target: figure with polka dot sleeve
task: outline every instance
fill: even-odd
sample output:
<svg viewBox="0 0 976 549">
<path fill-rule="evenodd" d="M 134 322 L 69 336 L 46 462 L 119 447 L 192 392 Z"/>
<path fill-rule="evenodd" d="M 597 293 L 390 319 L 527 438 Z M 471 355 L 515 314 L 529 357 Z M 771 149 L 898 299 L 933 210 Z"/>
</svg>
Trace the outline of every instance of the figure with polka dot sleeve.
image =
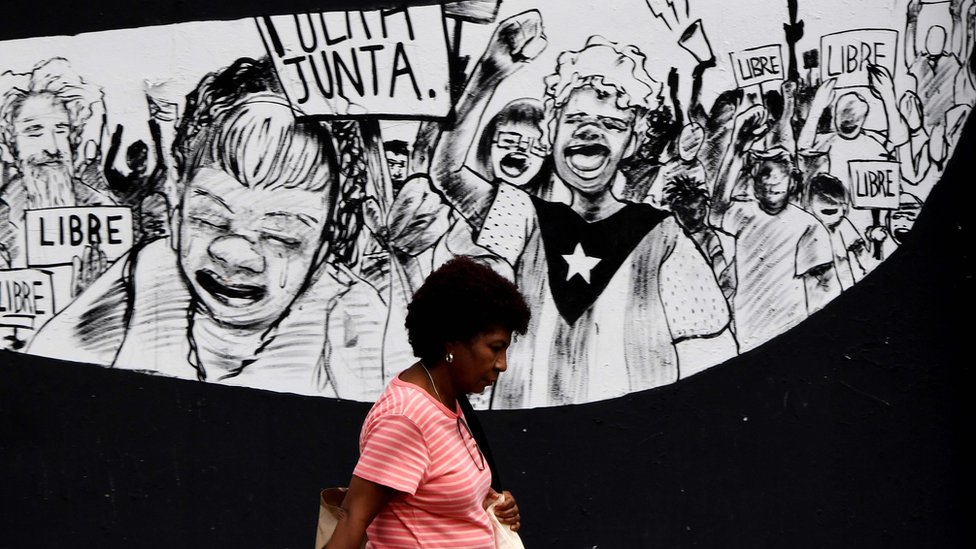
<svg viewBox="0 0 976 549">
<path fill-rule="evenodd" d="M 551 153 L 553 185 L 566 188 L 571 198 L 567 204 L 547 201 L 501 181 L 491 181 L 464 162 L 496 86 L 543 51 L 546 41 L 540 13 L 531 10 L 501 22 L 469 80 L 456 108 L 457 123 L 441 137 L 434 154 L 431 173 L 436 186 L 477 233 L 477 242 L 509 263 L 516 274 L 516 281 L 533 310 L 530 330 L 511 347 L 511 375 L 494 388 L 491 407 L 508 408 L 560 405 L 595 401 L 667 384 L 721 362 L 737 353 L 728 306 L 708 262 L 672 215 L 648 205 L 621 201 L 611 191 L 621 162 L 637 150 L 648 126 L 648 115 L 661 106 L 663 86 L 646 72 L 644 54 L 634 46 L 625 46 L 594 36 L 579 50 L 560 53 L 555 71 L 545 79 L 545 121 Z"/>
</svg>

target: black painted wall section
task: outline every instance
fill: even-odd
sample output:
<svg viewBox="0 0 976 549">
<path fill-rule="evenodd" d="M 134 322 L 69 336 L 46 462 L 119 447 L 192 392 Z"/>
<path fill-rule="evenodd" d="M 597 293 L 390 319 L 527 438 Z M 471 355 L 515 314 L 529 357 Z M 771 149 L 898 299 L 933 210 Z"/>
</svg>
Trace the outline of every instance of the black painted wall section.
<svg viewBox="0 0 976 549">
<path fill-rule="evenodd" d="M 932 192 L 910 242 L 867 279 L 798 328 L 747 355 L 678 384 L 616 400 L 576 407 L 481 414 L 505 480 L 520 501 L 527 547 L 973 547 L 966 511 L 973 454 L 967 447 L 973 414 L 971 386 L 974 290 L 972 260 L 976 125 L 971 120 L 942 183 Z M 359 427 L 368 405 L 193 383 L 6 353 L 0 355 L 0 547 L 312 547 L 318 488 L 346 483 L 356 459 Z M 88 30 L 86 19 L 72 27 L 76 7 L 58 12 L 58 0 L 30 19 L 7 17 L 22 7 L 0 8 L 0 38 Z M 161 16 L 102 0 L 92 8 L 103 28 L 172 22 L 171 14 L 198 13 L 179 1 Z M 261 12 L 251 0 L 228 7 L 214 0 L 203 8 L 239 17 Z"/>
<path fill-rule="evenodd" d="M 236 0 L 232 2 L 216 0 L 159 0 L 150 2 L 126 0 L 87 0 L 83 2 L 73 2 L 66 0 L 48 0 L 39 11 L 37 3 L 24 0 L 4 0 L 1 23 L 3 40 L 40 36 L 71 35 L 85 32 L 195 21 L 232 20 L 259 15 L 289 14 L 328 10 L 334 11 L 383 8 L 402 5 L 426 5 L 443 3 L 447 0 L 276 0 L 272 2 L 257 0 Z"/>
</svg>

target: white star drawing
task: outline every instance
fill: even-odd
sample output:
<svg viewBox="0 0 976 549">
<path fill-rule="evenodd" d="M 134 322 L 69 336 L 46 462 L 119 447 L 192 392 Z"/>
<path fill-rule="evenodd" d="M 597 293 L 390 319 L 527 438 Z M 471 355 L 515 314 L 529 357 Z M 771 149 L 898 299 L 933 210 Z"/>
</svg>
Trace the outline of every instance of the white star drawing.
<svg viewBox="0 0 976 549">
<path fill-rule="evenodd" d="M 568 270 L 566 280 L 569 281 L 574 275 L 580 275 L 588 285 L 590 282 L 590 275 L 593 268 L 603 260 L 595 257 L 586 256 L 581 244 L 582 243 L 578 243 L 572 255 L 562 255 L 568 266 Z"/>
</svg>

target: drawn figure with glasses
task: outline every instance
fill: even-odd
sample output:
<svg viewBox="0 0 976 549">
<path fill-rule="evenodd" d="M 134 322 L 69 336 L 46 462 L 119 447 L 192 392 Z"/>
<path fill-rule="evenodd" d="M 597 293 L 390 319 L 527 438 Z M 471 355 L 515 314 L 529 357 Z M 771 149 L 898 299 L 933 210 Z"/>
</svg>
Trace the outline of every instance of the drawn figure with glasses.
<svg viewBox="0 0 976 549">
<path fill-rule="evenodd" d="M 544 110 L 541 102 L 530 97 L 510 101 L 486 123 L 475 149 L 475 161 L 482 173 L 488 174 L 491 180 L 497 180 L 519 188 L 531 195 L 548 200 L 553 200 L 557 188 L 564 195 L 569 195 L 563 184 L 556 187 L 549 158 L 549 148 L 542 131 Z M 490 267 L 507 278 L 514 279 L 514 271 L 506 261 L 488 249 L 477 244 L 471 226 L 452 210 L 451 226 L 435 247 L 434 258 L 434 268 L 455 257 L 466 256 Z"/>
<path fill-rule="evenodd" d="M 520 188 L 541 198 L 550 199 L 552 173 L 551 166 L 546 161 L 550 150 L 542 132 L 544 112 L 542 103 L 536 99 L 524 98 L 511 101 L 488 121 L 477 144 L 476 158 L 484 173 L 491 177 Z"/>
</svg>

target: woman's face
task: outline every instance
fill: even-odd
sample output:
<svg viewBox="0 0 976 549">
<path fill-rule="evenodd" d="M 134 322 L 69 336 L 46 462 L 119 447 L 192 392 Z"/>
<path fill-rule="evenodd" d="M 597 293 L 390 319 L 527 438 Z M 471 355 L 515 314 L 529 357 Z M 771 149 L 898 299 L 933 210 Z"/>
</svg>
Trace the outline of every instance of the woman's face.
<svg viewBox="0 0 976 549">
<path fill-rule="evenodd" d="M 530 124 L 516 123 L 507 123 L 499 126 L 495 132 L 491 149 L 491 164 L 494 175 L 506 182 L 516 186 L 524 186 L 537 174 L 544 159 L 548 152 L 546 147 L 542 140 L 542 134 L 540 130 Z"/>
<path fill-rule="evenodd" d="M 447 350 L 455 356 L 453 362 L 449 364 L 452 380 L 456 389 L 460 392 L 467 393 L 480 393 L 497 381 L 499 375 L 507 369 L 506 356 L 507 350 L 511 343 L 512 331 L 499 327 L 495 327 L 476 336 L 469 341 L 450 344 Z"/>
</svg>

